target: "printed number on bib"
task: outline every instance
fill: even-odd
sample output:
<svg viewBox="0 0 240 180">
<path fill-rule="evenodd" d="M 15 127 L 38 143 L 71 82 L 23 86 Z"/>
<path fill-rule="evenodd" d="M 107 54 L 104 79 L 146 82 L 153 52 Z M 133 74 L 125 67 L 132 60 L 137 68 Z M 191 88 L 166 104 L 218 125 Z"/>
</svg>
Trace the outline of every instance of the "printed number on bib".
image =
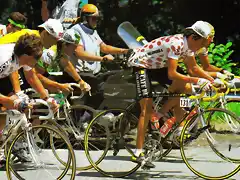
<svg viewBox="0 0 240 180">
<path fill-rule="evenodd" d="M 191 99 L 187 98 L 180 98 L 180 107 L 191 107 L 192 106 Z"/>
</svg>

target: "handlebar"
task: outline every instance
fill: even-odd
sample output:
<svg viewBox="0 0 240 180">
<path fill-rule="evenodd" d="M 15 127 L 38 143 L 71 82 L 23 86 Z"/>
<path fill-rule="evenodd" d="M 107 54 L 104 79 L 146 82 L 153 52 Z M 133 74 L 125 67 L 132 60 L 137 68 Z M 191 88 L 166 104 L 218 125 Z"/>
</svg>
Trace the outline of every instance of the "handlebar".
<svg viewBox="0 0 240 180">
<path fill-rule="evenodd" d="M 47 102 L 41 99 L 32 99 L 30 102 L 30 103 L 32 106 L 37 105 L 44 105 L 48 107 L 48 113 L 49 111 L 48 115 L 44 116 L 39 116 L 40 121 L 41 120 L 45 120 L 50 119 L 54 117 L 54 114 Z M 17 119 L 21 116 L 26 114 L 22 113 L 19 111 L 15 109 L 11 109 L 6 111 L 9 116 L 13 119 Z M 32 111 L 29 111 L 29 119 L 30 117 L 30 112 Z"/>
<path fill-rule="evenodd" d="M 54 117 L 54 114 L 49 105 L 47 102 L 41 99 L 33 99 L 35 100 L 31 100 L 31 104 L 34 105 L 44 105 L 48 107 L 48 113 L 49 111 L 48 115 L 44 116 L 39 116 L 38 118 L 41 120 L 45 120 L 50 119 Z"/>
<path fill-rule="evenodd" d="M 210 97 L 204 97 L 206 93 L 207 92 L 202 90 L 202 89 L 204 86 L 198 90 L 202 93 L 199 95 L 193 95 L 188 98 L 194 100 L 198 99 L 202 99 L 202 101 L 213 101 L 217 99 L 221 96 L 223 96 L 229 93 L 230 89 L 227 82 L 223 80 L 221 80 L 227 88 L 228 89 L 224 92 L 219 93 L 218 90 L 219 92 L 219 88 L 217 88 L 213 86 L 212 85 L 212 89 L 217 93 L 214 96 Z M 193 86 L 193 90 L 195 94 L 195 90 Z"/>
<path fill-rule="evenodd" d="M 202 91 L 201 94 L 197 95 L 192 95 L 187 98 L 194 100 L 198 99 L 202 99 L 206 93 L 205 91 Z"/>
<path fill-rule="evenodd" d="M 223 83 L 225 87 L 223 88 L 226 89 L 225 92 L 220 92 L 218 91 L 223 90 L 221 87 L 219 88 L 212 86 L 212 88 L 216 93 L 214 96 L 210 97 L 205 97 L 201 100 L 206 101 L 216 101 L 216 100 L 220 98 L 218 97 L 226 96 L 230 91 L 231 93 L 230 87 L 232 87 L 232 84 L 228 82 L 225 80 L 220 79 Z"/>
<path fill-rule="evenodd" d="M 29 93 L 36 93 L 38 92 L 34 89 L 32 88 L 28 88 L 22 91 L 22 92 L 26 94 Z"/>
<path fill-rule="evenodd" d="M 72 99 L 81 99 L 84 95 L 84 94 L 83 90 L 80 96 L 75 96 L 73 95 L 73 91 L 70 93 L 72 94 L 70 98 L 70 99 L 74 100 Z M 74 83 L 69 83 L 69 84 L 71 88 L 76 87 L 80 89 L 80 84 Z"/>
</svg>

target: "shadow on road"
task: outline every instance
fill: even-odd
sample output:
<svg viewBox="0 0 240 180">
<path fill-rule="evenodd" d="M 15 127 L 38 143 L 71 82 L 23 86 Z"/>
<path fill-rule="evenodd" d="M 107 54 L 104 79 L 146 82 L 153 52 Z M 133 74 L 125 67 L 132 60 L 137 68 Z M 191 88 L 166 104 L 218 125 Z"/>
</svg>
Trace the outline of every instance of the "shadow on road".
<svg viewBox="0 0 240 180">
<path fill-rule="evenodd" d="M 155 178 L 158 179 L 185 179 L 189 180 L 198 179 L 202 179 L 192 175 L 183 175 L 181 171 L 164 171 L 158 172 L 150 171 L 148 172 L 137 172 L 129 176 L 122 178 L 123 179 L 127 179 L 142 180 L 155 179 Z M 82 172 L 76 175 L 76 176 L 93 177 L 91 178 L 100 177 L 106 177 L 97 172 L 89 172 L 85 171 L 87 172 Z"/>
<path fill-rule="evenodd" d="M 115 160 L 126 161 L 130 161 L 131 157 L 129 156 L 108 156 L 104 157 L 104 160 Z M 176 163 L 183 163 L 185 162 L 181 159 L 174 159 L 170 158 L 172 159 L 166 158 L 164 158 L 159 160 L 156 162 L 161 162 Z"/>
</svg>

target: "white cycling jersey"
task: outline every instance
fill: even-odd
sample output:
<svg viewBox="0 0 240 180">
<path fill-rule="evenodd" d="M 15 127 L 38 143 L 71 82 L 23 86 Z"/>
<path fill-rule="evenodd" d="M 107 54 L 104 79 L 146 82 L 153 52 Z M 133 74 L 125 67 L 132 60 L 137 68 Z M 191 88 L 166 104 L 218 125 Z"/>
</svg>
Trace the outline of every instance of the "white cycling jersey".
<svg viewBox="0 0 240 180">
<path fill-rule="evenodd" d="M 23 67 L 25 71 L 28 71 L 32 69 L 31 67 L 27 66 L 26 65 L 22 66 L 19 65 L 19 61 L 16 55 L 14 55 L 14 48 L 15 44 L 3 44 L 5 45 L 0 45 L 0 79 L 8 76 L 13 72 Z"/>
</svg>

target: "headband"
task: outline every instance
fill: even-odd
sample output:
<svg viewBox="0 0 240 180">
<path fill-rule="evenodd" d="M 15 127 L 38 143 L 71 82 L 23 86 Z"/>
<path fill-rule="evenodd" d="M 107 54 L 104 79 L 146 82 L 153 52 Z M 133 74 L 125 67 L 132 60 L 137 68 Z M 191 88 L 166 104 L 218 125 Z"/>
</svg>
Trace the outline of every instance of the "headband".
<svg viewBox="0 0 240 180">
<path fill-rule="evenodd" d="M 25 28 L 25 25 L 24 25 L 17 23 L 11 19 L 9 17 L 8 22 L 15 26 L 20 28 L 23 29 Z"/>
</svg>

